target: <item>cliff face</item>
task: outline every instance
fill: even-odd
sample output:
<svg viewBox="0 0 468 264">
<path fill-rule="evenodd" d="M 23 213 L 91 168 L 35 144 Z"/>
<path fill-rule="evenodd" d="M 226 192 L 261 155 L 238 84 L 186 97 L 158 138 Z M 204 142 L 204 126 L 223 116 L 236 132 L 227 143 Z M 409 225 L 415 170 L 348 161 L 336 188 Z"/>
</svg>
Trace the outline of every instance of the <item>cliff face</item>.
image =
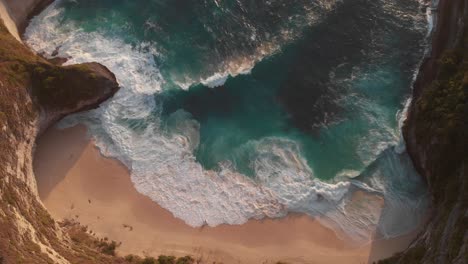
<svg viewBox="0 0 468 264">
<path fill-rule="evenodd" d="M 432 50 L 422 65 L 417 79 L 414 85 L 413 99 L 403 130 L 408 152 L 420 174 L 427 180 L 433 203 L 433 214 L 431 222 L 427 229 L 407 251 L 382 263 L 467 263 L 468 257 L 468 139 L 468 0 L 440 0 L 437 12 L 437 28 L 432 36 Z"/>
<path fill-rule="evenodd" d="M 15 23 L 20 33 L 24 31 L 27 25 L 30 18 L 35 15 L 55 0 L 2 0 L 8 8 L 9 13 L 12 19 Z"/>
<path fill-rule="evenodd" d="M 54 0 L 0 0 L 0 16 L 3 20 L 4 24 L 8 30 L 17 40 L 21 42 L 20 36 L 25 29 L 27 25 L 30 18 L 34 15 L 38 13 Z"/>
<path fill-rule="evenodd" d="M 35 179 L 32 168 L 32 158 L 35 141 L 38 134 L 59 119 L 68 114 L 97 107 L 100 103 L 113 95 L 118 89 L 118 85 L 113 74 L 104 66 L 94 63 L 62 67 L 54 65 L 34 54 L 12 36 L 0 20 L 0 162 L 0 263 L 88 263 L 92 262 L 111 263 L 116 261 L 99 253 L 91 246 L 74 242 L 67 228 L 60 227 L 49 215 L 39 200 Z"/>
</svg>

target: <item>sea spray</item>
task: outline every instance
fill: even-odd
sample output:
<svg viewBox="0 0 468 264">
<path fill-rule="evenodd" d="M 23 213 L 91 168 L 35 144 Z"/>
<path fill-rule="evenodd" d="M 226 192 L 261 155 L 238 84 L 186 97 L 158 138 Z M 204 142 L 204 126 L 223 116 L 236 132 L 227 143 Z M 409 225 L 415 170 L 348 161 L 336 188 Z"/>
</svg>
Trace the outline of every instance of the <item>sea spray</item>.
<svg viewBox="0 0 468 264">
<path fill-rule="evenodd" d="M 405 87 L 399 70 L 384 58 L 393 47 L 387 47 L 386 31 L 371 32 L 372 40 L 366 50 L 353 47 L 353 53 L 340 57 L 331 57 L 326 63 L 337 62 L 328 73 L 316 72 L 317 78 L 330 77 L 326 85 L 339 87 L 325 92 L 341 92 L 334 103 L 343 104 L 349 115 L 330 112 L 311 134 L 305 134 L 284 120 L 272 119 L 270 127 L 255 127 L 271 117 L 288 117 L 280 106 L 264 102 L 269 97 L 275 98 L 275 84 L 284 81 L 284 64 L 291 62 L 302 39 L 306 47 L 328 42 L 327 38 L 317 39 L 316 26 L 324 19 L 324 27 L 346 17 L 345 8 L 335 12 L 335 1 L 315 1 L 313 12 L 293 14 L 292 21 L 303 21 L 301 27 L 280 29 L 276 32 L 249 34 L 252 46 L 245 48 L 232 45 L 233 54 L 216 54 L 209 62 L 198 66 L 203 72 L 190 72 L 197 67 L 185 68 L 185 63 L 191 66 L 192 60 L 166 66 L 182 58 L 171 54 L 163 44 L 147 37 L 150 31 L 162 27 L 154 17 L 146 19 L 143 33 L 120 35 L 90 22 L 84 25 L 82 19 L 75 19 L 60 2 L 56 2 L 32 21 L 25 34 L 26 41 L 34 50 L 50 55 L 58 48 L 58 56 L 69 58 L 68 64 L 92 61 L 101 62 L 114 72 L 123 89 L 99 109 L 67 119 L 63 124 L 86 123 L 103 154 L 118 158 L 131 170 L 131 179 L 137 189 L 192 226 L 228 224 L 241 224 L 250 219 L 285 216 L 289 212 L 307 213 L 359 242 L 368 242 L 376 230 L 388 237 L 410 231 L 419 221 L 427 205 L 424 184 L 415 172 L 405 153 L 394 151 L 392 146 L 398 142 L 398 127 L 395 115 L 400 96 L 391 87 Z M 387 1 L 383 3 L 370 3 L 378 10 L 382 6 L 386 15 L 398 18 L 382 26 L 401 28 L 419 19 L 409 16 L 400 16 L 399 1 Z M 256 107 L 253 112 L 238 112 L 239 118 L 250 117 L 256 121 L 232 119 L 234 113 L 230 106 L 239 111 Z M 341 62 L 358 54 L 360 62 Z M 310 28 L 310 37 L 302 36 L 304 27 Z M 315 68 L 329 70 L 324 61 Z M 253 20 L 243 26 L 256 29 Z M 245 94 L 255 96 L 255 101 L 245 99 Z M 409 220 L 403 223 L 397 219 L 403 215 Z M 120 14 L 102 19 L 120 19 Z M 278 73 L 269 65 L 280 65 Z M 228 93 L 227 101 L 221 101 L 223 93 Z M 357 3 L 367 10 L 366 1 Z M 315 48 L 324 54 L 323 45 Z M 215 165 L 207 167 L 206 158 Z M 332 177 L 325 177 L 325 168 Z M 268 135 L 264 131 L 279 131 Z M 252 131 L 255 136 L 245 134 Z M 133 27 L 130 23 L 124 29 Z"/>
</svg>

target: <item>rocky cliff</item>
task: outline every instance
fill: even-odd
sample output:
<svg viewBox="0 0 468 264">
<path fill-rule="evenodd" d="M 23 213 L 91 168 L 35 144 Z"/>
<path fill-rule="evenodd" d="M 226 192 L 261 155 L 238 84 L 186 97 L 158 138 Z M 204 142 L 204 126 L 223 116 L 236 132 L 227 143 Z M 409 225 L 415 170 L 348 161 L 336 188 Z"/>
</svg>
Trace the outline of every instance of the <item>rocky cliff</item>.
<svg viewBox="0 0 468 264">
<path fill-rule="evenodd" d="M 23 32 L 28 24 L 29 19 L 33 16 L 37 14 L 55 0 L 2 0 L 8 8 L 8 12 L 10 16 L 14 22 L 20 33 Z"/>
<path fill-rule="evenodd" d="M 50 216 L 39 200 L 35 179 L 32 169 L 32 159 L 35 141 L 39 133 L 64 116 L 68 114 L 96 107 L 102 102 L 113 95 L 118 89 L 118 85 L 113 74 L 104 66 L 93 63 L 63 67 L 54 65 L 34 54 L 10 34 L 0 20 L 0 180 L 0 263 L 87 263 L 102 262 L 115 263 L 116 260 L 99 253 L 99 247 L 106 246 L 81 243 L 76 243 L 72 236 L 78 232 L 67 227 L 60 227 Z M 86 233 L 82 232 L 81 236 L 86 238 Z"/>
<path fill-rule="evenodd" d="M 418 77 L 414 84 L 413 98 L 403 130 L 408 152 L 420 174 L 426 179 L 432 196 L 433 210 L 431 222 L 426 229 L 407 251 L 381 263 L 468 263 L 468 257 L 468 99 L 468 0 L 440 0 L 438 7 L 433 9 L 436 13 L 436 28 L 432 36 L 432 48 L 422 64 Z"/>
<path fill-rule="evenodd" d="M 54 0 L 0 0 L 0 16 L 3 20 L 4 24 L 8 30 L 17 40 L 21 42 L 20 35 L 25 29 L 28 24 L 30 18 L 39 12 L 50 4 Z"/>
<path fill-rule="evenodd" d="M 131 255 L 124 257 L 115 256 L 116 242 L 94 236 L 84 227 L 73 221 L 56 222 L 49 214 L 38 197 L 35 177 L 32 168 L 32 161 L 36 139 L 42 132 L 65 116 L 77 112 L 94 108 L 115 94 L 119 88 L 115 75 L 105 67 L 97 63 L 89 63 L 67 66 L 58 66 L 63 60 L 48 61 L 29 50 L 21 41 L 20 34 L 27 25 L 29 19 L 48 5 L 52 0 L 0 0 L 0 263 L 87 263 L 170 263 L 189 264 L 195 262 L 190 256 L 178 258 L 170 256 L 160 256 L 157 260 L 151 257 L 142 258 Z"/>
<path fill-rule="evenodd" d="M 90 237 L 83 228 L 69 223 L 55 223 L 39 200 L 32 168 L 32 156 L 37 135 L 65 115 L 95 107 L 115 93 L 118 88 L 114 75 L 103 66 L 94 63 L 62 67 L 54 65 L 34 54 L 9 33 L 0 21 L 0 222 L 0 263 L 130 263 L 131 259 L 126 260 L 104 254 L 113 252 L 114 245 Z M 422 65 L 419 75 L 415 83 L 413 99 L 404 128 L 404 134 L 408 151 L 421 175 L 426 178 L 433 197 L 433 212 L 432 219 L 426 230 L 408 250 L 382 263 L 465 263 L 468 258 L 467 244 L 468 214 L 467 210 L 468 154 L 468 96 L 468 33 L 467 28 L 468 0 L 440 0 L 437 18 L 437 27 L 432 37 L 433 41 L 431 52 Z M 13 24 L 8 28 L 20 33 L 28 18 L 49 1 L 33 0 L 0 0 L 0 6 L 8 9 L 8 18 Z"/>
</svg>

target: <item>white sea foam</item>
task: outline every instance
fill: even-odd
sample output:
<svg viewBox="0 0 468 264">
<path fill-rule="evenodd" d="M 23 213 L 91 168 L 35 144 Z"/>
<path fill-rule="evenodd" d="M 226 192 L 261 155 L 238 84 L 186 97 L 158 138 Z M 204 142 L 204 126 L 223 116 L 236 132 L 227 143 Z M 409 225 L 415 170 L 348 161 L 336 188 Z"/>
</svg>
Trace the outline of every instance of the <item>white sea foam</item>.
<svg viewBox="0 0 468 264">
<path fill-rule="evenodd" d="M 259 46 L 252 55 L 248 56 L 240 56 L 233 59 L 225 59 L 228 61 L 218 66 L 218 71 L 208 76 L 202 77 L 195 79 L 189 78 L 185 76 L 180 80 L 174 80 L 175 83 L 180 87 L 185 90 L 189 89 L 192 85 L 201 84 L 211 88 L 215 88 L 224 85 L 227 80 L 234 77 L 241 75 L 246 75 L 251 73 L 251 71 L 257 63 L 267 56 L 270 56 L 276 52 L 280 48 L 279 44 L 270 43 Z"/>
<path fill-rule="evenodd" d="M 304 6 L 307 11 L 303 16 L 304 19 L 298 18 L 302 16 L 290 16 L 289 22 L 296 25 L 296 29 L 284 28 L 280 30 L 277 36 L 272 36 L 267 40 L 261 43 L 248 54 L 238 54 L 232 57 L 224 58 L 223 62 L 216 66 L 215 72 L 198 78 L 192 78 L 185 76 L 178 78 L 174 78 L 173 82 L 186 91 L 193 85 L 202 84 L 211 88 L 215 88 L 224 85 L 227 80 L 236 76 L 250 74 L 255 65 L 266 57 L 271 56 L 278 52 L 282 46 L 298 37 L 301 33 L 303 28 L 310 26 L 316 23 L 320 20 L 321 16 L 317 11 L 312 8 Z M 330 11 L 342 1 L 337 0 L 317 0 L 314 5 L 321 7 L 323 13 Z M 254 40 L 257 38 L 254 32 L 250 39 Z"/>
<path fill-rule="evenodd" d="M 115 97 L 97 110 L 73 116 L 65 121 L 68 126 L 82 121 L 87 124 L 103 154 L 117 158 L 126 164 L 131 171 L 131 179 L 138 191 L 155 201 L 191 226 L 230 224 L 241 224 L 252 218 L 277 217 L 285 216 L 289 212 L 301 212 L 316 216 L 360 242 L 368 241 L 380 222 L 378 201 L 375 197 L 360 204 L 350 202 L 357 185 L 348 180 L 325 183 L 313 177 L 314 173 L 301 155 L 300 147 L 293 141 L 281 138 L 265 138 L 261 140 L 248 142 L 255 150 L 251 165 L 255 172 L 255 179 L 251 179 L 234 171 L 229 164 L 225 164 L 217 171 L 205 170 L 196 161 L 192 151 L 199 145 L 199 124 L 187 113 L 180 110 L 170 117 L 167 129 L 161 129 L 157 104 L 152 95 L 160 91 L 164 81 L 154 60 L 157 51 L 150 45 L 131 46 L 118 39 L 108 38 L 98 32 L 91 33 L 82 31 L 72 24 L 61 24 L 63 12 L 55 2 L 31 22 L 25 33 L 26 42 L 35 50 L 50 55 L 56 48 L 60 47 L 58 56 L 71 58 L 67 64 L 95 61 L 102 63 L 115 73 L 122 88 Z M 367 186 L 376 193 L 394 199 L 391 195 L 386 195 L 389 183 L 387 178 L 379 174 L 383 179 L 369 175 L 370 181 L 361 183 L 361 189 Z M 227 79 L 227 74 L 208 78 L 201 82 L 214 87 L 221 84 Z M 401 232 L 398 226 L 385 227 L 385 232 L 389 234 Z M 398 211 L 402 203 L 388 202 Z M 247 72 L 248 67 L 238 73 Z"/>
<path fill-rule="evenodd" d="M 209 77 L 205 79 L 200 80 L 199 82 L 208 87 L 213 88 L 218 87 L 224 85 L 228 78 L 231 77 L 235 77 L 239 75 L 243 75 L 250 74 L 252 68 L 254 67 L 255 63 L 250 63 L 252 64 L 247 66 L 243 65 L 237 66 L 235 70 L 223 73 L 216 73 Z"/>
</svg>

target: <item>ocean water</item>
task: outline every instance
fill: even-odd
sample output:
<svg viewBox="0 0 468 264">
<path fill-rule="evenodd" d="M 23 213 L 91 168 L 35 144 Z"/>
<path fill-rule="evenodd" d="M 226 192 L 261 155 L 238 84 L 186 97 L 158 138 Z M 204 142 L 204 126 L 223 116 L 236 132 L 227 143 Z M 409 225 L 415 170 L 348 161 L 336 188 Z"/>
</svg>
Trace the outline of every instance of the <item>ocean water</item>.
<svg viewBox="0 0 468 264">
<path fill-rule="evenodd" d="M 233 0 L 58 0 L 33 20 L 25 33 L 26 43 L 38 52 L 68 58 L 67 64 L 98 61 L 113 71 L 122 87 L 116 96 L 98 109 L 68 118 L 63 125 L 86 123 L 104 155 L 118 158 L 130 168 L 133 183 L 138 190 L 192 226 L 228 224 L 241 224 L 250 219 L 285 216 L 289 211 L 309 214 L 360 242 L 368 242 L 375 230 L 389 237 L 412 231 L 420 222 L 428 205 L 426 186 L 414 169 L 404 149 L 400 131 L 415 72 L 425 50 L 428 22 L 417 0 L 273 0 L 269 1 Z M 366 193 L 364 198 L 356 199 L 358 191 Z"/>
</svg>

